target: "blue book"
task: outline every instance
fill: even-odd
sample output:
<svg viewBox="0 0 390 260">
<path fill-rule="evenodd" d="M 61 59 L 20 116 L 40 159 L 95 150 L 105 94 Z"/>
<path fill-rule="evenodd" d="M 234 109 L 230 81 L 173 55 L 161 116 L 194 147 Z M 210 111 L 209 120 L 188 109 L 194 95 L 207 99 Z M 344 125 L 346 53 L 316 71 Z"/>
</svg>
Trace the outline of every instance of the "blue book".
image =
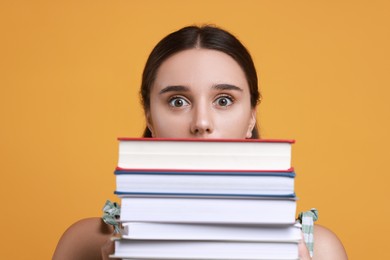
<svg viewBox="0 0 390 260">
<path fill-rule="evenodd" d="M 137 196 L 169 196 L 232 197 L 267 197 L 290 198 L 295 198 L 294 184 L 295 178 L 295 173 L 292 169 L 284 171 L 247 171 L 193 170 L 126 170 L 118 168 L 115 172 L 116 178 L 116 189 L 115 194 L 120 197 Z"/>
</svg>

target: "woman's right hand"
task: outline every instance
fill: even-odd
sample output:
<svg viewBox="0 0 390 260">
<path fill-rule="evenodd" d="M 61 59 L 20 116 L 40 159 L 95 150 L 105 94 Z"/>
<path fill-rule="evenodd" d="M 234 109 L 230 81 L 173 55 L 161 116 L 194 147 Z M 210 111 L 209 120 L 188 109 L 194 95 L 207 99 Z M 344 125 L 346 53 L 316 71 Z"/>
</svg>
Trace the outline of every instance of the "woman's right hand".
<svg viewBox="0 0 390 260">
<path fill-rule="evenodd" d="M 114 241 L 110 238 L 111 239 L 108 239 L 106 243 L 102 246 L 101 250 L 102 258 L 104 260 L 109 260 L 118 259 L 116 258 L 110 258 L 109 256 L 113 254 L 114 254 L 115 245 Z M 120 260 L 119 258 L 118 260 Z"/>
</svg>

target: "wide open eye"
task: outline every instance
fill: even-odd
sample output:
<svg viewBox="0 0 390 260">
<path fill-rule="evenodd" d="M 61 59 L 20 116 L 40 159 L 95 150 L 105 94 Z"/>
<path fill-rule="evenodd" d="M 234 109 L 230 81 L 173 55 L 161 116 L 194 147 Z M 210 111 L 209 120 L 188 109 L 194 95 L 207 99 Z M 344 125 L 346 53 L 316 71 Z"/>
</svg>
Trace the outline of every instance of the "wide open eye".
<svg viewBox="0 0 390 260">
<path fill-rule="evenodd" d="M 175 96 L 169 99 L 169 105 L 173 107 L 178 108 L 190 105 L 188 101 L 184 98 L 179 96 Z"/>
<path fill-rule="evenodd" d="M 215 105 L 222 107 L 227 107 L 233 104 L 234 101 L 232 97 L 231 96 L 227 96 L 223 95 L 225 96 L 221 96 L 217 98 L 214 102 Z"/>
</svg>

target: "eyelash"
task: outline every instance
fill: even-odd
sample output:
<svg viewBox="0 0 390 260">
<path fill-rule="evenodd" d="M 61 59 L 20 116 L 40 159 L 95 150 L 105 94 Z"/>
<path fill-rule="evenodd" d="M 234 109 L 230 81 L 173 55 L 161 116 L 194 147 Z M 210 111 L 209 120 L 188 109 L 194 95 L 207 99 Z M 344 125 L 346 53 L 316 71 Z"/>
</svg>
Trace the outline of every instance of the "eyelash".
<svg viewBox="0 0 390 260">
<path fill-rule="evenodd" d="M 223 106 L 220 107 L 227 107 L 232 105 L 235 101 L 235 100 L 232 96 L 224 94 L 219 96 L 218 96 L 213 103 L 217 103 L 217 101 L 223 98 L 228 99 L 230 103 L 230 104 Z"/>
<path fill-rule="evenodd" d="M 190 103 L 187 99 L 182 96 L 173 96 L 168 99 L 168 104 L 173 107 L 175 108 L 179 108 L 184 106 L 185 105 L 179 106 L 175 106 L 172 102 L 179 100 L 184 100 L 184 102 L 188 103 L 186 104 L 190 104 Z"/>
<path fill-rule="evenodd" d="M 235 101 L 234 97 L 231 96 L 226 94 L 219 95 L 221 96 L 216 97 L 212 104 L 214 104 L 220 107 L 225 108 L 231 106 Z M 168 99 L 168 104 L 173 107 L 175 108 L 179 108 L 187 105 L 191 103 L 184 97 L 182 96 L 173 96 Z M 226 99 L 231 103 L 229 103 L 226 105 L 222 105 L 218 104 L 218 100 L 220 100 L 221 99 Z M 182 100 L 187 104 L 185 104 L 178 106 L 174 105 L 173 101 L 174 102 L 178 100 Z"/>
</svg>

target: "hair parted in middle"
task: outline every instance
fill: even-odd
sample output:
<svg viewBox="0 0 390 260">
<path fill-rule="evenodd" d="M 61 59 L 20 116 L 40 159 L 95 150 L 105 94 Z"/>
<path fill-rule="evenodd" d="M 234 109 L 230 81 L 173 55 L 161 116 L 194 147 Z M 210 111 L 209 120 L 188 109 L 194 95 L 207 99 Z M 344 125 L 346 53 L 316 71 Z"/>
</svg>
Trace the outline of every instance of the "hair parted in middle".
<svg viewBox="0 0 390 260">
<path fill-rule="evenodd" d="M 261 101 L 261 95 L 258 86 L 258 78 L 254 63 L 250 54 L 244 45 L 233 35 L 227 31 L 215 26 L 206 25 L 204 26 L 187 26 L 164 37 L 153 49 L 148 58 L 143 73 L 140 93 L 143 107 L 145 113 L 149 111 L 150 107 L 150 97 L 151 89 L 156 78 L 158 70 L 163 62 L 176 53 L 186 50 L 197 48 L 209 49 L 223 52 L 233 58 L 240 66 L 244 72 L 249 87 L 251 102 L 253 108 Z M 252 132 L 252 138 L 255 139 L 259 138 L 259 132 L 256 125 Z M 145 137 L 151 137 L 150 129 L 146 128 L 143 135 Z"/>
</svg>

